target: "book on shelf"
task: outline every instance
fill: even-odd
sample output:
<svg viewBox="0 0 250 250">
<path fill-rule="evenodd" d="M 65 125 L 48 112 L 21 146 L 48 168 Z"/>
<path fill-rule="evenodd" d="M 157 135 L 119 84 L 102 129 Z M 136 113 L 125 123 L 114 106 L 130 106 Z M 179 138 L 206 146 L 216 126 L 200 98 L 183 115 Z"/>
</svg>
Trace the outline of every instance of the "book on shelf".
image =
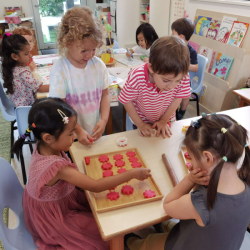
<svg viewBox="0 0 250 250">
<path fill-rule="evenodd" d="M 198 53 L 199 49 L 199 47 L 200 45 L 192 41 L 190 41 L 188 42 L 191 47 Z"/>
<path fill-rule="evenodd" d="M 194 21 L 193 25 L 194 24 L 195 27 L 196 25 L 198 20 L 198 16 L 195 16 Z"/>
<path fill-rule="evenodd" d="M 213 19 L 209 17 L 199 16 L 198 17 L 197 22 L 195 27 L 194 34 L 199 35 L 200 29 L 203 21 L 207 20 L 210 21 Z"/>
<path fill-rule="evenodd" d="M 226 43 L 228 39 L 229 35 L 233 25 L 234 21 L 237 21 L 237 18 L 228 16 L 223 16 L 222 22 L 221 23 L 220 28 L 217 35 L 216 40 L 221 42 Z"/>
<path fill-rule="evenodd" d="M 199 31 L 199 35 L 205 37 L 206 37 L 210 26 L 211 21 L 207 20 L 203 20 Z"/>
<path fill-rule="evenodd" d="M 197 92 L 198 99 L 198 102 L 201 103 L 202 103 L 202 101 L 204 97 L 207 87 L 206 85 L 203 85 L 201 90 L 198 94 Z M 191 94 L 191 98 L 194 99 L 196 98 L 194 94 Z"/>
<path fill-rule="evenodd" d="M 236 21 L 234 21 L 232 28 L 229 35 L 227 43 L 234 46 L 239 47 L 241 47 L 242 44 L 245 36 L 247 32 L 249 25 L 250 24 L 242 22 Z"/>
<path fill-rule="evenodd" d="M 200 53 L 198 54 L 205 56 L 208 60 L 205 70 L 205 72 L 211 73 L 209 72 L 211 72 L 215 57 L 216 51 L 213 50 L 204 46 L 201 46 L 200 49 Z"/>
<path fill-rule="evenodd" d="M 232 66 L 234 60 L 235 59 L 231 57 L 218 52 L 216 55 L 214 63 L 212 68 L 211 73 L 212 74 L 224 80 L 227 80 L 228 76 Z"/>
<path fill-rule="evenodd" d="M 216 40 L 217 35 L 221 24 L 222 23 L 217 20 L 212 20 L 210 23 L 210 24 L 206 37 L 211 39 Z"/>
</svg>

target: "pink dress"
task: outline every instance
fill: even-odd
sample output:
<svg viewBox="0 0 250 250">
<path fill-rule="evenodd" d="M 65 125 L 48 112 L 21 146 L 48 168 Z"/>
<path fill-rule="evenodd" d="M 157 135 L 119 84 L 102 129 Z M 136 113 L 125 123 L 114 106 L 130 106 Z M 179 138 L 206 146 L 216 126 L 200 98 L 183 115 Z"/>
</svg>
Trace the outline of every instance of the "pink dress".
<svg viewBox="0 0 250 250">
<path fill-rule="evenodd" d="M 109 250 L 109 242 L 104 242 L 101 237 L 84 192 L 80 191 L 73 185 L 65 181 L 60 180 L 52 186 L 45 186 L 49 181 L 53 179 L 59 170 L 65 166 L 69 166 L 76 169 L 77 168 L 69 159 L 64 152 L 61 152 L 62 157 L 56 156 L 41 156 L 38 152 L 36 147 L 31 160 L 28 183 L 25 188 L 23 198 L 23 202 L 24 216 L 27 229 L 31 234 L 37 247 L 41 250 L 53 250 L 57 249 L 78 250 Z"/>
</svg>

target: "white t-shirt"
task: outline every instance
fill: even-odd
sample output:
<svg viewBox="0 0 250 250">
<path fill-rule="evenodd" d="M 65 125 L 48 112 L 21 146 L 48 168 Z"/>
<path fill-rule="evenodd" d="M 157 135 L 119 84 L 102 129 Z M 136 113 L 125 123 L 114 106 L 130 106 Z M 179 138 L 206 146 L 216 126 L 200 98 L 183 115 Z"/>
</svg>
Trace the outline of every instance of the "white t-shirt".
<svg viewBox="0 0 250 250">
<path fill-rule="evenodd" d="M 65 56 L 57 60 L 54 64 L 51 69 L 50 76 L 50 87 L 49 96 L 52 97 L 66 98 L 66 102 L 73 108 L 77 111 L 78 115 L 78 121 L 79 125 L 91 135 L 93 134 L 92 130 L 93 130 L 96 124 L 100 119 L 100 103 L 102 95 L 102 90 L 108 88 L 110 84 L 110 79 L 109 74 L 105 65 L 99 58 L 95 57 L 88 61 L 87 65 L 84 69 L 80 69 L 73 66 Z"/>
<path fill-rule="evenodd" d="M 135 52 L 133 53 L 137 53 L 141 55 L 146 55 L 148 58 L 150 53 L 150 47 L 149 49 L 145 49 L 140 46 L 137 45 L 135 46 L 131 49 Z"/>
</svg>

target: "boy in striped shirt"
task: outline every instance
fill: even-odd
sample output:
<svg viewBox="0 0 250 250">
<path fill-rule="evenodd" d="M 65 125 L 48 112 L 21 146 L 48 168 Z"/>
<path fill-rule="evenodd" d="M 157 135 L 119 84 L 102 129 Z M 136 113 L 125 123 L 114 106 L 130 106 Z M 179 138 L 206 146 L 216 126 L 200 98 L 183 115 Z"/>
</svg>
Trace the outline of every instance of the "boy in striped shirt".
<svg viewBox="0 0 250 250">
<path fill-rule="evenodd" d="M 178 37 L 163 37 L 155 41 L 151 47 L 149 59 L 149 62 L 134 69 L 130 73 L 126 83 L 119 96 L 119 100 L 124 106 L 133 123 L 135 128 L 138 128 L 139 135 L 149 137 L 154 133 L 153 129 L 157 129 L 157 135 L 158 137 L 161 133 L 164 138 L 172 134 L 168 124 L 171 121 L 175 121 L 175 112 L 184 97 L 185 98 L 190 97 L 190 82 L 188 73 L 190 62 L 190 57 L 188 48 L 183 40 Z"/>
</svg>

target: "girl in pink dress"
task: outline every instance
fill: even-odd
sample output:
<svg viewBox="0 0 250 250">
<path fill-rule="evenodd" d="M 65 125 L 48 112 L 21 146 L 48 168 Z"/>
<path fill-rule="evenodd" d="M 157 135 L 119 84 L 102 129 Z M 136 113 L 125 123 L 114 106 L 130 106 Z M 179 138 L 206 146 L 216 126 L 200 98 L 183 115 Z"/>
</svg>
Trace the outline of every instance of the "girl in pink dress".
<svg viewBox="0 0 250 250">
<path fill-rule="evenodd" d="M 144 180 L 150 176 L 150 169 L 132 169 L 118 175 L 95 180 L 79 172 L 76 166 L 69 159 L 63 151 L 68 151 L 74 141 L 75 137 L 74 131 L 77 123 L 77 113 L 65 102 L 58 98 L 38 99 L 32 107 L 29 113 L 28 121 L 29 127 L 26 132 L 15 144 L 12 150 L 19 159 L 22 143 L 32 130 L 38 142 L 32 156 L 29 172 L 28 183 L 25 188 L 23 198 L 23 202 L 24 216 L 27 229 L 32 235 L 36 246 L 41 250 L 67 249 L 68 250 L 105 250 L 109 249 L 109 243 L 102 240 L 84 192 L 79 189 L 84 189 L 93 192 L 100 192 L 110 189 L 134 178 L 140 180 Z"/>
</svg>

